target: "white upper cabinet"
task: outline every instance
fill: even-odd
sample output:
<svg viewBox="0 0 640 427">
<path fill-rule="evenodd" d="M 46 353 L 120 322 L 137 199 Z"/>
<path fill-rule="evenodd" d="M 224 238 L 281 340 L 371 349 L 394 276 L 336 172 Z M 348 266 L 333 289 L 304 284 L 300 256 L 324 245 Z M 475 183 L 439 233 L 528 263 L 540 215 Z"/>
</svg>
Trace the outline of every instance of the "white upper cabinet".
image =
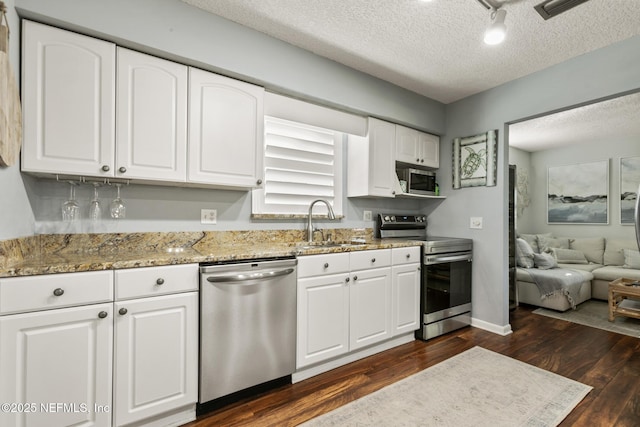
<svg viewBox="0 0 640 427">
<path fill-rule="evenodd" d="M 263 110 L 264 88 L 260 87 L 194 68 L 190 68 L 189 129 L 188 182 L 218 186 L 249 188 L 259 186 L 262 182 L 262 164 L 264 119 Z"/>
<path fill-rule="evenodd" d="M 395 124 L 369 117 L 368 122 L 368 131 L 365 137 L 350 135 L 348 142 L 348 178 L 347 187 L 348 197 L 394 197 L 396 176 L 394 159 L 396 131 Z"/>
<path fill-rule="evenodd" d="M 187 120 L 187 101 L 188 77 L 187 66 L 118 47 L 117 52 L 117 138 L 115 176 L 119 178 L 136 179 L 147 179 L 177 182 L 186 182 Z"/>
<path fill-rule="evenodd" d="M 396 124 L 396 150 L 395 155 L 396 161 L 413 165 L 431 168 L 439 168 L 439 137 L 402 126 Z"/>
<path fill-rule="evenodd" d="M 116 49 L 114 44 L 28 21 L 23 21 L 22 78 L 22 89 L 24 124 L 24 142 L 22 150 L 22 170 L 31 172 L 52 173 L 63 173 L 93 176 L 113 176 L 115 132 L 115 71 Z"/>
</svg>

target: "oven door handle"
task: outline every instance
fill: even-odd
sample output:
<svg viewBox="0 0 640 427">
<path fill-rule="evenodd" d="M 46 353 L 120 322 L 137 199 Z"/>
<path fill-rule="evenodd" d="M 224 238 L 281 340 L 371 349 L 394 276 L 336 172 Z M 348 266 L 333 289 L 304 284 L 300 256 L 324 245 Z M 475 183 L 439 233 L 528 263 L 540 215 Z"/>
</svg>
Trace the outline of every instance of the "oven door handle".
<svg viewBox="0 0 640 427">
<path fill-rule="evenodd" d="M 428 265 L 443 263 L 452 262 L 463 261 L 467 261 L 472 262 L 472 254 L 463 254 L 461 255 L 457 255 L 445 256 L 441 255 L 425 256 L 425 264 Z"/>
</svg>

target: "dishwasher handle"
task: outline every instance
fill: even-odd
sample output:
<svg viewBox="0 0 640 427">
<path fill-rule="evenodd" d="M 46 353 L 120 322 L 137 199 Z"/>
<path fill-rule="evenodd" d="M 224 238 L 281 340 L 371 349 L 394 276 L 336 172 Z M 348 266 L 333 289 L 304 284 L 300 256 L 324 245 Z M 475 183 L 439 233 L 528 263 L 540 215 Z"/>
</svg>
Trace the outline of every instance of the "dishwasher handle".
<svg viewBox="0 0 640 427">
<path fill-rule="evenodd" d="M 208 282 L 215 283 L 225 283 L 249 281 L 260 280 L 265 279 L 269 279 L 290 274 L 294 272 L 294 268 L 288 268 L 281 270 L 275 270 L 264 272 L 255 272 L 246 274 L 242 273 L 229 275 L 215 275 L 207 276 L 206 279 Z"/>
</svg>

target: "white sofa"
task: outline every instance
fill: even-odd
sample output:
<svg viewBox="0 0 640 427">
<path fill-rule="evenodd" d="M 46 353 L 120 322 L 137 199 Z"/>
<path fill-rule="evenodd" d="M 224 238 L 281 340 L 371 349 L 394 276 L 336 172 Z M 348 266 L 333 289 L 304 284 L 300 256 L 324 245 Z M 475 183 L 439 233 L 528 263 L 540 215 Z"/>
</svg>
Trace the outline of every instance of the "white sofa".
<svg viewBox="0 0 640 427">
<path fill-rule="evenodd" d="M 584 278 L 574 299 L 576 305 L 592 298 L 603 300 L 608 300 L 608 283 L 620 277 L 636 280 L 640 280 L 640 267 L 638 263 L 638 246 L 634 238 L 627 239 L 555 237 L 548 233 L 546 234 L 520 234 L 518 238 L 526 241 L 535 253 L 554 253 L 558 268 L 580 271 Z M 565 311 L 572 307 L 566 296 L 561 293 L 543 298 L 530 273 L 530 269 L 537 266 L 526 268 L 518 261 L 516 272 L 517 299 L 519 303 L 524 303 L 560 311 Z M 516 259 L 521 260 L 522 252 L 517 249 L 516 254 Z"/>
</svg>

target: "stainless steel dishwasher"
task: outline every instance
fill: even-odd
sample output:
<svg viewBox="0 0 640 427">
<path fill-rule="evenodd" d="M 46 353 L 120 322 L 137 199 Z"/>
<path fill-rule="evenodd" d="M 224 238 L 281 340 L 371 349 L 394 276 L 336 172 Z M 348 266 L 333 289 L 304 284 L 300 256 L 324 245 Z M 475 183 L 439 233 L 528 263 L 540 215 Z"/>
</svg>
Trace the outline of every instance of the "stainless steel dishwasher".
<svg viewBox="0 0 640 427">
<path fill-rule="evenodd" d="M 296 259 L 281 259 L 214 265 L 201 265 L 200 311 L 201 315 L 200 334 L 200 385 L 199 400 L 201 404 L 244 389 L 292 374 L 295 369 L 296 339 Z"/>
</svg>

